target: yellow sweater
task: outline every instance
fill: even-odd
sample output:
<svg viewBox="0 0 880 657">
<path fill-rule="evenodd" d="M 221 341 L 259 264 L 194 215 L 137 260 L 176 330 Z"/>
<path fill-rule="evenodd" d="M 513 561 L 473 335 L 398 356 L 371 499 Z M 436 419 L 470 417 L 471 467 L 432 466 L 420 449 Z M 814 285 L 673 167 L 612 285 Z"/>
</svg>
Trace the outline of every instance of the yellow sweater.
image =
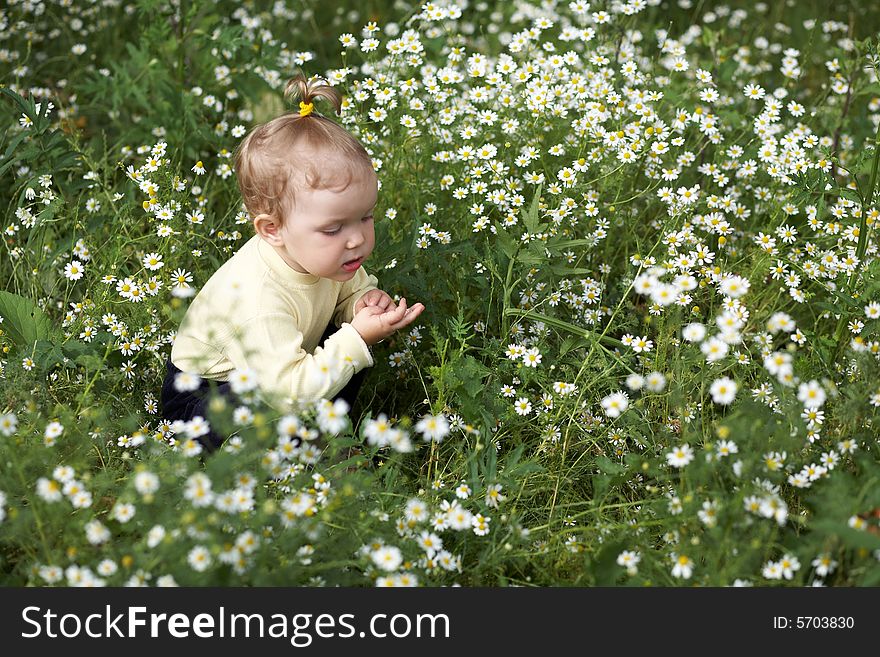
<svg viewBox="0 0 880 657">
<path fill-rule="evenodd" d="M 345 283 L 298 272 L 290 267 L 260 235 L 255 235 L 212 275 L 192 301 L 177 333 L 171 353 L 171 360 L 180 370 L 196 373 L 207 379 L 226 381 L 233 369 L 250 369 L 256 376 L 257 384 L 269 403 L 282 410 L 289 410 L 291 402 L 333 398 L 359 370 L 374 365 L 369 348 L 351 323 L 356 302 L 366 291 L 377 288 L 377 279 L 360 268 L 353 279 Z M 320 346 L 319 341 L 330 320 L 340 328 Z"/>
</svg>

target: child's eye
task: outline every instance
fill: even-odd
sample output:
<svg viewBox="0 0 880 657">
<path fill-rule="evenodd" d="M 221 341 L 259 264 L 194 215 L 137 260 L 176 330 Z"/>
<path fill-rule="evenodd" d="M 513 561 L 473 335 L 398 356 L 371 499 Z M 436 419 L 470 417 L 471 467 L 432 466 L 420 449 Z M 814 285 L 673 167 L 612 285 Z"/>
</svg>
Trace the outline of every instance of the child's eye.
<svg viewBox="0 0 880 657">
<path fill-rule="evenodd" d="M 323 233 L 329 235 L 333 235 L 338 233 L 340 229 L 338 228 L 337 228 L 333 230 L 328 230 L 320 231 Z"/>
<path fill-rule="evenodd" d="M 364 221 L 370 221 L 374 219 L 373 215 L 368 215 L 361 220 Z"/>
</svg>

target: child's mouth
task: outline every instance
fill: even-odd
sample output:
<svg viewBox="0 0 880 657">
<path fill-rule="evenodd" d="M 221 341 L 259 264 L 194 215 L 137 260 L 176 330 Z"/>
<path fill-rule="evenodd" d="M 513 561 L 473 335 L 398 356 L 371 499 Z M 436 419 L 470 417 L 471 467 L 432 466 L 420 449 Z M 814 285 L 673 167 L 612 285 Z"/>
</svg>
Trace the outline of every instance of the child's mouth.
<svg viewBox="0 0 880 657">
<path fill-rule="evenodd" d="M 357 270 L 360 266 L 362 262 L 362 258 L 350 261 L 343 264 L 343 269 L 350 272 Z"/>
</svg>

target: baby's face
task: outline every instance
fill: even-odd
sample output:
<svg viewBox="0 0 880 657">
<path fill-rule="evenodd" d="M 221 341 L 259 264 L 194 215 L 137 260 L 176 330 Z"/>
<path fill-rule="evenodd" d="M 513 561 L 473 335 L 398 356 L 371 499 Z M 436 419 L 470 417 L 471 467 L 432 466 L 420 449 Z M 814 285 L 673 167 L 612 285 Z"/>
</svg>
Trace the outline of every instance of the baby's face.
<svg viewBox="0 0 880 657">
<path fill-rule="evenodd" d="M 279 233 L 283 241 L 282 258 L 296 271 L 344 282 L 354 277 L 357 270 L 370 255 L 375 243 L 373 212 L 377 199 L 377 179 L 371 171 L 356 177 L 344 190 L 312 189 L 304 185 L 297 186 L 295 206 L 285 216 L 284 225 Z"/>
</svg>

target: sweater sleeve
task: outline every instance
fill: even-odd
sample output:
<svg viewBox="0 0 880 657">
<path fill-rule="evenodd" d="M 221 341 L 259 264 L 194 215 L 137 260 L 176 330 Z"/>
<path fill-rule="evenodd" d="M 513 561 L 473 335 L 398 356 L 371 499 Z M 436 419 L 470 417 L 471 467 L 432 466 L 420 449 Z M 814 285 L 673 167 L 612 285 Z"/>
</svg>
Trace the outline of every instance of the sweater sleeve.
<svg viewBox="0 0 880 657">
<path fill-rule="evenodd" d="M 331 399 L 344 387 L 356 372 L 373 365 L 372 357 L 366 344 L 355 328 L 346 322 L 311 354 L 302 348 L 303 336 L 292 316 L 282 313 L 259 314 L 242 325 L 241 360 L 255 372 L 259 388 L 270 396 L 283 399 L 290 398 L 300 401 L 313 401 L 323 398 Z"/>
<path fill-rule="evenodd" d="M 354 316 L 354 306 L 363 294 L 372 289 L 377 289 L 378 280 L 375 276 L 367 274 L 362 267 L 358 269 L 356 274 L 351 280 L 344 283 L 340 290 L 333 316 L 334 323 L 339 326 L 347 322 L 351 322 Z"/>
</svg>

